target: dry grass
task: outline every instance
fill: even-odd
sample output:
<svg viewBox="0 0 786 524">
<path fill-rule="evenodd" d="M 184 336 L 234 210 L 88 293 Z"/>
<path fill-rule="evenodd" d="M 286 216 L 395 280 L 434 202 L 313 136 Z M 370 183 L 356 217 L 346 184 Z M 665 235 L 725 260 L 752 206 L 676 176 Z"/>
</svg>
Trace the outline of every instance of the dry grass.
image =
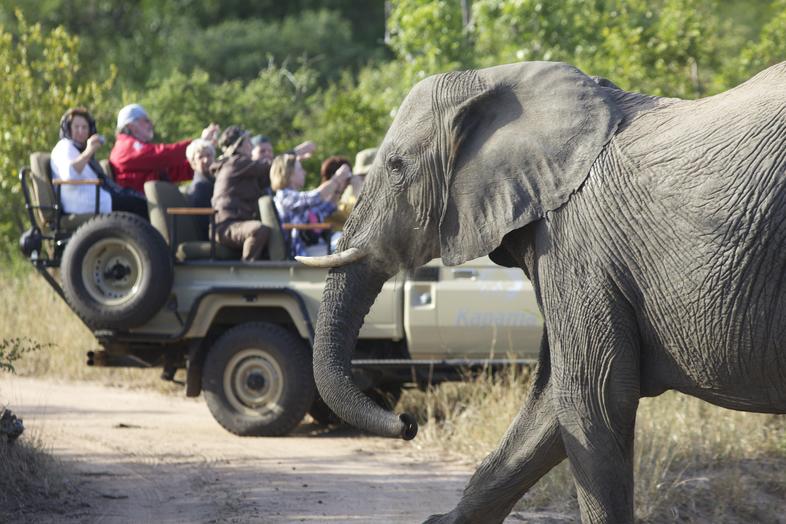
<svg viewBox="0 0 786 524">
<path fill-rule="evenodd" d="M 786 421 L 783 417 L 726 410 L 677 393 L 668 393 L 654 399 L 642 399 L 637 418 L 635 465 L 637 518 L 641 522 L 663 523 L 670 522 L 784 522 L 782 508 L 786 490 Z M 400 408 L 415 413 L 425 422 L 416 442 L 422 447 L 442 450 L 478 462 L 495 447 L 510 422 L 518 412 L 526 395 L 528 374 L 509 370 L 496 377 L 482 376 L 473 382 L 444 384 L 427 392 L 409 391 L 401 400 Z M 579 519 L 575 491 L 567 460 L 546 476 L 519 503 L 518 510 L 548 509 L 566 515 L 566 521 Z"/>
<path fill-rule="evenodd" d="M 40 437 L 27 431 L 14 444 L 7 444 L 4 439 L 0 439 L 0 522 L 35 522 L 35 513 L 61 513 L 74 502 L 74 488 L 68 484 L 68 476 L 65 472 L 62 464 L 49 453 Z"/>
<path fill-rule="evenodd" d="M 86 352 L 97 348 L 98 344 L 91 333 L 58 295 L 49 286 L 41 276 L 32 271 L 16 274 L 0 271 L 0 340 L 18 337 L 28 339 L 36 345 L 45 346 L 41 349 L 27 354 L 15 364 L 17 373 L 22 376 L 42 376 L 65 380 L 90 380 L 113 386 L 150 388 L 170 392 L 182 392 L 182 388 L 160 379 L 161 369 L 105 368 L 91 368 L 86 365 Z"/>
</svg>

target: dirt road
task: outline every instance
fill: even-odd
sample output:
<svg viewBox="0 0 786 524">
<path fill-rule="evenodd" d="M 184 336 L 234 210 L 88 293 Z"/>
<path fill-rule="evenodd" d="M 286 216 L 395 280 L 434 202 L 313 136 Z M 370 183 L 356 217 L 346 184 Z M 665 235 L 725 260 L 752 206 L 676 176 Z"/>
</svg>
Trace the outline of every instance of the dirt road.
<svg viewBox="0 0 786 524">
<path fill-rule="evenodd" d="M 289 522 L 420 522 L 431 513 L 451 510 L 472 470 L 471 466 L 424 459 L 410 444 L 362 435 L 346 428 L 328 431 L 304 424 L 288 438 L 242 438 L 229 434 L 214 422 L 201 398 L 196 400 L 87 384 L 62 384 L 3 376 L 2 396 L 23 419 L 29 433 L 38 433 L 74 475 L 81 498 L 59 515 L 35 515 L 36 522 L 160 523 Z"/>
</svg>

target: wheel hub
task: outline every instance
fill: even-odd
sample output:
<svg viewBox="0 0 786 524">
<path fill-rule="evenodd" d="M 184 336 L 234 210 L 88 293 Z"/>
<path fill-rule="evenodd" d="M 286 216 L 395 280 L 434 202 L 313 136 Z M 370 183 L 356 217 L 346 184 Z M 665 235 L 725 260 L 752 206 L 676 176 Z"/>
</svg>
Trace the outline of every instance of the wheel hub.
<svg viewBox="0 0 786 524">
<path fill-rule="evenodd" d="M 284 393 L 284 373 L 277 361 L 266 350 L 259 348 L 249 348 L 238 353 L 228 362 L 224 375 L 224 385 L 228 401 L 239 411 L 263 417 L 272 416 L 279 410 L 278 404 Z"/>
<path fill-rule="evenodd" d="M 83 281 L 89 294 L 99 303 L 109 306 L 118 306 L 132 299 L 135 295 L 144 277 L 144 270 L 141 254 L 133 243 L 121 238 L 104 238 L 88 248 L 83 265 Z"/>
<path fill-rule="evenodd" d="M 264 376 L 258 372 L 254 372 L 249 374 L 246 380 L 246 384 L 251 390 L 256 391 L 261 391 L 264 387 L 266 382 Z"/>
<path fill-rule="evenodd" d="M 105 272 L 103 276 L 109 280 L 121 280 L 132 273 L 130 267 L 119 262 L 115 261 L 114 265 Z"/>
</svg>

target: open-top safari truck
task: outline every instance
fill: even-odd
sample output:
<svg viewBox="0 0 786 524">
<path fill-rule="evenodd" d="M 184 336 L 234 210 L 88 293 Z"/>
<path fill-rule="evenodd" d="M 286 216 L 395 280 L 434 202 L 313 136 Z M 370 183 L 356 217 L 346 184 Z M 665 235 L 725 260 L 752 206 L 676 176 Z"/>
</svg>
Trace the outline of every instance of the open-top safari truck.
<svg viewBox="0 0 786 524">
<path fill-rule="evenodd" d="M 225 429 L 240 435 L 286 435 L 309 413 L 318 421 L 328 423 L 334 416 L 316 395 L 311 368 L 313 330 L 327 270 L 306 267 L 288 258 L 284 232 L 299 225 L 280 224 L 270 195 L 259 199 L 259 218 L 272 229 L 266 260 L 251 263 L 239 261 L 240 254 L 199 233 L 198 217 L 214 217 L 211 209 L 191 207 L 176 186 L 162 181 L 145 184 L 151 222 L 128 213 L 97 214 L 74 215 L 61 212 L 60 191 L 66 181 L 52 180 L 48 153 L 33 153 L 30 164 L 19 172 L 31 228 L 20 238 L 21 250 L 40 274 L 94 333 L 98 347 L 87 352 L 87 365 L 161 367 L 163 379 L 174 380 L 177 369 L 185 369 L 185 394 L 196 397 L 202 390 L 212 414 Z M 403 386 L 432 384 L 463 377 L 462 370 L 528 363 L 536 359 L 542 325 L 532 288 L 518 270 L 500 268 L 484 258 L 451 269 L 435 261 L 415 271 L 400 274 L 388 282 L 365 320 L 352 360 L 355 381 L 382 403 L 395 403 Z M 97 201 L 100 180 L 71 182 L 95 185 Z"/>
</svg>

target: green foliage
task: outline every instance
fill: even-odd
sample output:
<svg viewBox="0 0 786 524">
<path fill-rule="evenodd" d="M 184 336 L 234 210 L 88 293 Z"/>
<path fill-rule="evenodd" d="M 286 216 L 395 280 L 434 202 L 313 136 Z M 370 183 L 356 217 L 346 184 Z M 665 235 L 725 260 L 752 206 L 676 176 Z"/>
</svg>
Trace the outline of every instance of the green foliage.
<svg viewBox="0 0 786 524">
<path fill-rule="evenodd" d="M 476 51 L 483 65 L 492 65 L 501 61 L 544 60 L 562 60 L 584 53 L 591 54 L 597 51 L 599 37 L 598 32 L 605 25 L 606 9 L 602 1 L 590 2 L 582 0 L 568 0 L 564 2 L 544 2 L 536 0 L 509 1 L 493 0 L 481 0 L 473 3 L 473 32 L 476 43 Z"/>
<path fill-rule="evenodd" d="M 390 123 L 389 111 L 366 92 L 352 84 L 351 78 L 345 78 L 342 82 L 332 86 L 309 99 L 307 106 L 308 110 L 301 114 L 296 122 L 300 128 L 307 130 L 305 137 L 313 140 L 318 144 L 320 156 L 341 155 L 351 158 L 360 150 L 378 145 Z"/>
<path fill-rule="evenodd" d="M 773 16 L 766 22 L 761 31 L 758 41 L 750 42 L 742 52 L 736 66 L 733 79 L 738 82 L 743 80 L 751 73 L 758 72 L 769 66 L 786 59 L 786 33 L 784 29 L 786 25 L 786 0 L 778 0 L 772 3 L 771 10 Z"/>
<path fill-rule="evenodd" d="M 195 71 L 190 76 L 177 72 L 153 86 L 136 99 L 129 93 L 123 96 L 126 102 L 139 102 L 147 109 L 156 124 L 157 141 L 174 141 L 197 136 L 204 127 L 212 121 L 224 127 L 235 124 L 257 133 L 262 133 L 271 137 L 279 150 L 295 145 L 302 132 L 292 126 L 296 115 L 301 109 L 307 96 L 313 91 L 315 83 L 315 72 L 305 67 L 293 71 L 271 65 L 260 72 L 255 79 L 245 84 L 239 81 L 211 82 L 209 75 L 203 71 Z"/>
<path fill-rule="evenodd" d="M 182 14 L 191 2 L 187 0 L 160 2 L 149 0 L 126 0 L 122 2 L 95 0 L 0 0 L 0 22 L 12 32 L 18 32 L 13 18 L 3 20 L 3 11 L 10 12 L 14 9 L 20 10 L 27 19 L 41 23 L 45 32 L 61 27 L 73 35 L 79 35 L 82 44 L 79 48 L 78 59 L 91 79 L 103 79 L 110 75 L 115 65 L 121 71 L 124 83 L 140 86 L 147 81 L 160 57 L 166 56 L 170 40 L 179 34 L 187 34 L 194 24 Z"/>
<path fill-rule="evenodd" d="M 468 64 L 467 57 L 471 47 L 467 34 L 464 29 L 460 2 L 451 0 L 396 0 L 388 21 L 389 40 L 388 44 L 395 54 L 417 70 L 429 74 L 456 68 Z"/>
<path fill-rule="evenodd" d="M 60 27 L 46 33 L 39 24 L 28 24 L 21 13 L 17 12 L 17 35 L 12 34 L 0 27 L 0 70 L 4 72 L 0 78 L 0 104 L 5 114 L 0 123 L 0 240 L 5 245 L 16 241 L 21 226 L 22 200 L 17 174 L 20 167 L 27 163 L 31 151 L 50 151 L 58 139 L 58 125 L 61 115 L 70 107 L 81 105 L 92 107 L 100 106 L 113 82 L 113 75 L 103 83 L 85 82 L 81 77 L 81 68 L 77 56 L 79 41 Z"/>
<path fill-rule="evenodd" d="M 307 57 L 326 80 L 332 73 L 338 78 L 335 68 L 356 67 L 368 60 L 383 57 L 384 7 L 383 2 L 360 2 L 356 0 L 221 0 L 127 0 L 120 2 L 96 0 L 0 0 L 0 25 L 13 26 L 16 21 L 5 14 L 18 7 L 29 19 L 41 22 L 46 29 L 62 26 L 83 40 L 78 57 L 99 78 L 108 74 L 110 65 L 115 64 L 122 73 L 125 87 L 143 88 L 149 80 L 165 78 L 176 68 L 188 73 L 197 68 L 208 71 L 214 80 L 236 79 L 251 80 L 266 64 L 270 55 L 276 63 Z"/>
<path fill-rule="evenodd" d="M 281 64 L 307 64 L 319 73 L 321 79 L 338 78 L 338 71 L 352 66 L 363 53 L 363 49 L 353 42 L 351 25 L 335 11 L 308 11 L 284 18 L 281 22 L 259 19 L 230 20 L 199 30 L 191 30 L 171 43 L 171 52 L 166 54 L 170 62 L 160 69 L 167 70 L 178 69 L 187 73 L 199 67 L 211 72 L 211 77 L 216 80 L 236 79 L 246 81 L 254 79 L 269 61 Z"/>
<path fill-rule="evenodd" d="M 21 358 L 24 354 L 52 347 L 52 344 L 42 344 L 34 340 L 24 337 L 16 337 L 0 339 L 0 371 L 7 371 L 15 374 L 14 363 Z"/>
<path fill-rule="evenodd" d="M 624 88 L 653 94 L 694 98 L 724 88 L 717 80 L 720 62 L 730 51 L 726 43 L 735 40 L 719 38 L 728 31 L 728 25 L 717 16 L 717 0 L 631 0 L 624 2 L 601 0 L 590 2 L 579 0 L 549 3 L 532 0 L 511 1 L 493 0 L 480 0 L 473 5 L 476 51 L 483 65 L 524 60 L 558 60 L 574 64 L 589 74 L 605 76 Z"/>
</svg>

